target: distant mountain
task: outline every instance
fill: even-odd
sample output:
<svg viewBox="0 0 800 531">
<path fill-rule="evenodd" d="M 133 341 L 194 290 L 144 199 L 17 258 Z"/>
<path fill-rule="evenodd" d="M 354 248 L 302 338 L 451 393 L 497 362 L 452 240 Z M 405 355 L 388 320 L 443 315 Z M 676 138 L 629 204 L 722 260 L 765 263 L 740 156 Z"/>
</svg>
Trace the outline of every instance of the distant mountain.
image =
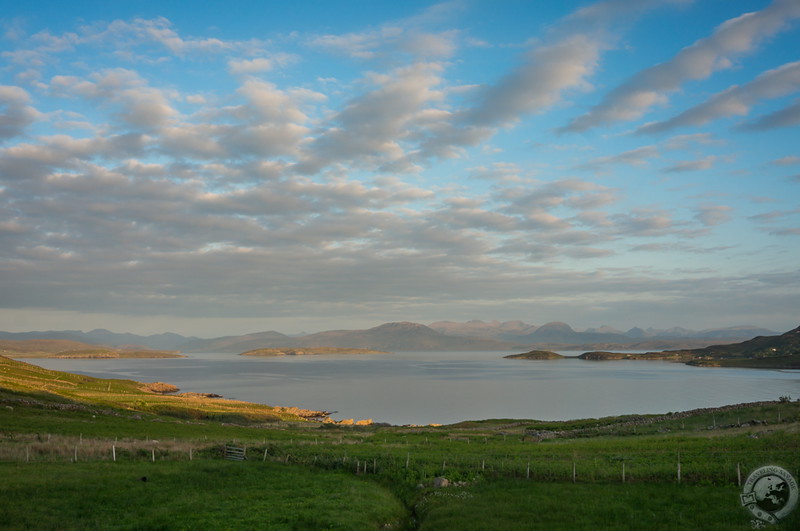
<svg viewBox="0 0 800 531">
<path fill-rule="evenodd" d="M 432 323 L 428 326 L 432 329 L 440 333 L 453 336 L 476 337 L 501 341 L 506 341 L 517 342 L 522 337 L 532 333 L 537 329 L 537 326 L 531 325 L 518 320 L 505 322 L 495 321 L 486 322 L 478 320 L 472 320 L 465 323 L 454 322 L 450 321 L 440 321 Z"/>
<path fill-rule="evenodd" d="M 74 330 L 14 333 L 0 331 L 0 340 L 58 339 L 123 348 L 145 348 L 159 350 L 179 350 L 185 352 L 223 352 L 238 353 L 259 348 L 294 348 L 317 347 L 360 348 L 396 351 L 501 350 L 522 349 L 532 345 L 540 348 L 570 350 L 613 349 L 639 350 L 693 348 L 719 343 L 739 341 L 758 336 L 775 335 L 772 331 L 752 326 L 741 326 L 695 331 L 682 328 L 658 329 L 633 327 L 625 333 L 607 326 L 579 331 L 562 322 L 551 322 L 539 327 L 520 321 L 482 321 L 474 320 L 464 323 L 440 321 L 427 326 L 415 323 L 389 323 L 366 330 L 334 330 L 299 336 L 289 336 L 276 331 L 203 339 L 168 333 L 145 336 L 128 333 L 116 333 L 101 328 L 86 332 Z"/>
<path fill-rule="evenodd" d="M 65 340 L 91 344 L 118 347 L 141 347 L 158 350 L 176 350 L 184 343 L 197 338 L 187 337 L 172 333 L 167 333 L 147 336 L 143 336 L 129 333 L 116 333 L 101 329 L 96 329 L 89 332 L 83 332 L 78 330 L 56 331 L 38 331 L 18 333 L 0 332 L 0 340 L 33 340 L 38 339 Z"/>
<path fill-rule="evenodd" d="M 560 322 L 551 322 L 541 326 L 537 326 L 518 321 L 501 322 L 497 321 L 486 322 L 473 320 L 463 323 L 448 321 L 433 322 L 428 326 L 446 335 L 473 337 L 518 343 L 522 345 L 623 345 L 627 344 L 656 345 L 660 343 L 668 345 L 671 340 L 675 343 L 674 348 L 684 348 L 677 345 L 707 345 L 714 341 L 739 341 L 761 335 L 775 335 L 773 331 L 758 327 L 747 325 L 697 331 L 679 327 L 660 329 L 634 327 L 625 332 L 609 326 L 605 326 L 578 331 L 566 323 Z"/>
<path fill-rule="evenodd" d="M 182 350 L 186 352 L 225 352 L 238 353 L 259 348 L 298 348 L 321 347 L 354 348 L 388 351 L 442 351 L 465 350 L 509 350 L 513 345 L 491 340 L 449 336 L 440 333 L 425 325 L 407 322 L 385 324 L 366 330 L 338 330 L 322 332 L 301 337 L 290 337 L 275 332 L 197 341 L 183 345 Z"/>
<path fill-rule="evenodd" d="M 521 341 L 531 344 L 558 344 L 577 345 L 597 343 L 626 343 L 632 340 L 621 333 L 589 332 L 578 332 L 571 328 L 568 324 L 561 322 L 552 322 L 541 326 L 531 334 L 520 338 Z"/>
<path fill-rule="evenodd" d="M 86 340 L 84 332 L 78 331 L 33 331 L 31 332 L 0 332 L 0 340 L 12 340 L 19 341 L 44 339 L 73 341 L 77 342 L 92 343 L 91 341 Z"/>
<path fill-rule="evenodd" d="M 183 343 L 178 348 L 183 352 L 205 352 L 238 353 L 261 348 L 284 348 L 301 346 L 296 344 L 297 339 L 274 331 L 256 333 L 238 336 L 227 336 L 210 339 L 196 339 Z"/>
</svg>

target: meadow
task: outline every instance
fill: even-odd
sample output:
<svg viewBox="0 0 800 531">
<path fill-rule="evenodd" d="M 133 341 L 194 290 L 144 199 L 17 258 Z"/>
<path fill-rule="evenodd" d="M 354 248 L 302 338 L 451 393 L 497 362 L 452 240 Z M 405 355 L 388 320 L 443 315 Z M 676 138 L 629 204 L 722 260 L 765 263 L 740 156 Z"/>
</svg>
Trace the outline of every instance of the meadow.
<svg viewBox="0 0 800 531">
<path fill-rule="evenodd" d="M 266 406 L 244 405 L 204 411 L 204 401 L 175 402 L 165 410 L 163 396 L 143 391 L 138 383 L 97 379 L 50 371 L 43 373 L 18 362 L 0 364 L 0 526 L 5 529 L 591 529 L 746 529 L 753 518 L 739 503 L 740 486 L 751 470 L 767 464 L 781 466 L 800 478 L 800 403 L 787 397 L 771 402 L 663 415 L 613 417 L 558 422 L 512 419 L 470 421 L 443 427 L 349 426 L 319 423 L 275 414 Z M 225 445 L 245 448 L 246 461 L 224 460 Z M 794 511 L 777 529 L 800 529 L 800 511 Z M 452 486 L 434 488 L 436 477 L 446 477 Z M 60 384 L 72 394 L 55 393 Z"/>
</svg>

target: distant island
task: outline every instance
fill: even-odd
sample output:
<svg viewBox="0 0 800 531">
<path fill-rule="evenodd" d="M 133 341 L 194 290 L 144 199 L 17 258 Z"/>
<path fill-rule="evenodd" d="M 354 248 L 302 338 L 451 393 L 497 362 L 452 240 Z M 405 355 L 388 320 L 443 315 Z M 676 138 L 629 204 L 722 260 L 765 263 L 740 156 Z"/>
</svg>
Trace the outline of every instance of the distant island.
<svg viewBox="0 0 800 531">
<path fill-rule="evenodd" d="M 34 340 L 0 340 L 0 354 L 12 358 L 48 358 L 71 359 L 104 359 L 127 358 L 182 358 L 187 356 L 179 354 L 175 351 L 153 350 L 142 348 L 118 348 L 101 346 L 66 340 L 32 339 Z"/>
<path fill-rule="evenodd" d="M 281 356 L 321 355 L 352 354 L 389 354 L 385 351 L 367 349 L 353 348 L 323 347 L 310 347 L 308 348 L 265 348 L 255 349 L 240 353 L 239 355 L 244 356 L 268 357 Z"/>
<path fill-rule="evenodd" d="M 551 351 L 541 350 L 533 350 L 525 353 L 504 356 L 504 358 L 509 359 L 541 360 L 547 360 L 562 359 L 566 357 Z"/>
</svg>

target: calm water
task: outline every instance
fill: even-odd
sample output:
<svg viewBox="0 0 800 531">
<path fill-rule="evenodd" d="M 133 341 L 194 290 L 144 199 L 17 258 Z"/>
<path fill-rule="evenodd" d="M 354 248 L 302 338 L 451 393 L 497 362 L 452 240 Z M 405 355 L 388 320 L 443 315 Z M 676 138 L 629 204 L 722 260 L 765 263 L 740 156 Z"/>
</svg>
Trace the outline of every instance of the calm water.
<svg viewBox="0 0 800 531">
<path fill-rule="evenodd" d="M 231 398 L 273 405 L 295 406 L 309 409 L 335 411 L 331 418 L 369 419 L 396 424 L 448 423 L 487 418 L 512 418 L 559 420 L 636 413 L 661 413 L 707 407 L 800 395 L 800 371 L 700 368 L 658 361 L 623 361 L 595 362 L 572 359 L 540 361 L 502 359 L 503 352 L 406 352 L 381 355 L 306 356 L 269 358 L 244 357 L 233 354 L 191 354 L 189 358 L 169 359 L 63 360 L 49 359 L 26 360 L 48 368 L 101 377 L 125 378 L 148 382 L 163 381 L 177 385 L 182 391 L 211 392 Z"/>
</svg>

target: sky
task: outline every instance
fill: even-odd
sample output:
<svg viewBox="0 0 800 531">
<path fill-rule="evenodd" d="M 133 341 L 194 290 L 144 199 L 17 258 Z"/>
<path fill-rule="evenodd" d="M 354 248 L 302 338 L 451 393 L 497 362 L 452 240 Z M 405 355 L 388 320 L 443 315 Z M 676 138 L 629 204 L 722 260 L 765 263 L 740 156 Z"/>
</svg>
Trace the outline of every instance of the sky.
<svg viewBox="0 0 800 531">
<path fill-rule="evenodd" d="M 0 331 L 106 328 L 143 334 L 171 332 L 207 337 L 270 330 L 293 333 L 366 328 L 393 321 L 521 320 L 534 325 L 563 320 L 577 329 L 602 326 L 704 329 L 749 324 L 783 333 L 800 323 L 800 1 L 796 0 L 417 1 L 32 1 L 0 4 Z"/>
</svg>

